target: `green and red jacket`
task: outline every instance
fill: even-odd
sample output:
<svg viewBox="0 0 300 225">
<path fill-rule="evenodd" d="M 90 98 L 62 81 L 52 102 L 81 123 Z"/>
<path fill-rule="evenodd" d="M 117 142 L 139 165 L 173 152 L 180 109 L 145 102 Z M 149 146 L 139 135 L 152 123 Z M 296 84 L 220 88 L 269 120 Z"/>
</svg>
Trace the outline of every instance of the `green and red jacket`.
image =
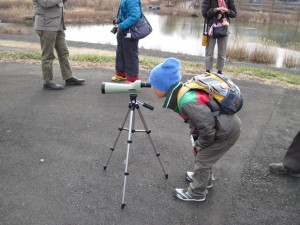
<svg viewBox="0 0 300 225">
<path fill-rule="evenodd" d="M 177 99 L 178 93 L 183 84 L 180 82 L 171 87 L 171 89 L 169 90 L 165 101 L 163 107 L 171 109 L 178 113 L 184 120 L 188 121 L 190 125 L 191 133 L 198 140 L 196 143 L 200 148 L 204 148 L 209 146 L 215 142 L 218 141 L 230 138 L 240 130 L 241 124 L 240 120 L 236 114 L 232 115 L 221 114 L 217 116 L 213 116 L 211 109 L 207 105 L 209 98 L 208 94 L 202 91 L 196 90 L 190 90 L 182 96 L 178 105 Z"/>
</svg>

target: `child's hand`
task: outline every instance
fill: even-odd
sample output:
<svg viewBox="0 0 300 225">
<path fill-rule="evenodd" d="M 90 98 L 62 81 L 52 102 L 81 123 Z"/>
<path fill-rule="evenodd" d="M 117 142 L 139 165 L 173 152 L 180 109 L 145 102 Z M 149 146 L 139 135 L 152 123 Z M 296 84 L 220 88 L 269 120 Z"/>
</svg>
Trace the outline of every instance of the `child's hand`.
<svg viewBox="0 0 300 225">
<path fill-rule="evenodd" d="M 192 149 L 193 152 L 195 156 L 196 156 L 199 151 L 201 150 L 201 148 L 197 146 L 193 146 Z"/>
</svg>

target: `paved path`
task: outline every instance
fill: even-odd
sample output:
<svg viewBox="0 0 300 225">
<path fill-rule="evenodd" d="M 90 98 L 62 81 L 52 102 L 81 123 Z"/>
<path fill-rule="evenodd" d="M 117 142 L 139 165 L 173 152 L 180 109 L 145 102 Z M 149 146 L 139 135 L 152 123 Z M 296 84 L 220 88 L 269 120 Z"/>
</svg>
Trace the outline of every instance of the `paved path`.
<svg viewBox="0 0 300 225">
<path fill-rule="evenodd" d="M 197 224 L 212 225 L 250 225 L 254 224 L 293 225 L 300 224 L 299 216 L 300 208 L 300 179 L 274 176 L 268 172 L 268 163 L 281 161 L 288 146 L 300 127 L 300 90 L 292 90 L 253 81 L 236 80 L 244 94 L 245 104 L 239 115 L 243 124 L 242 134 L 237 143 L 214 167 L 215 182 L 204 203 L 181 202 L 172 196 L 173 187 L 187 187 L 184 177 L 185 171 L 193 169 L 193 156 L 191 152 L 187 125 L 181 121 L 179 116 L 169 110 L 162 108 L 163 100 L 156 98 L 151 90 L 144 88 L 137 99 L 155 107 L 154 111 L 141 107 L 142 113 L 149 128 L 155 145 L 161 153 L 160 160 L 170 176 L 166 180 L 146 134 L 135 132 L 130 150 L 129 171 L 125 197 L 126 207 L 122 210 L 120 206 L 121 202 L 124 174 L 124 162 L 127 144 L 127 131 L 122 132 L 106 171 L 102 170 L 110 154 L 110 147 L 114 141 L 128 109 L 129 94 L 101 94 L 100 85 L 102 81 L 108 81 L 113 74 L 113 70 L 73 68 L 75 74 L 86 79 L 86 85 L 78 87 L 67 87 L 61 91 L 43 91 L 40 65 L 1 62 L 0 69 L 0 225 L 145 225 L 193 225 Z M 136 114 L 136 129 L 143 129 L 138 114 Z M 57 66 L 55 81 L 62 83 Z M 142 71 L 141 78 L 146 81 L 148 74 Z"/>
</svg>

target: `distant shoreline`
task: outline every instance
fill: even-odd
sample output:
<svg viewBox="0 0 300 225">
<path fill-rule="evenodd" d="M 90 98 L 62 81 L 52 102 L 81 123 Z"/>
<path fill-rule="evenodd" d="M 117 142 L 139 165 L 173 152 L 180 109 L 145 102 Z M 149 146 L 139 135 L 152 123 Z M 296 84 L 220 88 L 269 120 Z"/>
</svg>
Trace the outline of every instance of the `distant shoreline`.
<svg viewBox="0 0 300 225">
<path fill-rule="evenodd" d="M 151 50 L 140 48 L 139 50 L 139 54 L 142 55 L 156 57 L 164 58 L 173 57 L 177 58 L 181 60 L 204 63 L 204 57 L 200 56 L 190 55 L 179 53 L 166 52 L 158 50 Z M 226 71 L 226 65 L 253 67 L 271 70 L 290 74 L 299 75 L 299 70 L 290 69 L 284 68 L 279 68 L 272 66 L 261 64 L 256 64 L 245 62 L 231 61 L 227 61 L 225 67 Z M 110 51 L 115 52 L 116 47 L 115 45 L 94 43 L 81 42 L 73 41 L 67 41 L 68 46 L 72 47 L 76 47 L 96 49 Z M 10 40 L 19 41 L 32 42 L 39 43 L 39 38 L 35 33 L 31 33 L 19 35 L 12 35 L 0 33 L 0 40 Z M 0 50 L 3 49 L 0 45 Z"/>
</svg>

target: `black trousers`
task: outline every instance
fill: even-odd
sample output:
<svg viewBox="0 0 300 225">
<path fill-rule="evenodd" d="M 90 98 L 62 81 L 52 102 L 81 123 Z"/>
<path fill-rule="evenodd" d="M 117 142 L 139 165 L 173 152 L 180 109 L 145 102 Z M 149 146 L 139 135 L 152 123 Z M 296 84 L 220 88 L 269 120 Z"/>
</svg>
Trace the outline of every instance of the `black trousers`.
<svg viewBox="0 0 300 225">
<path fill-rule="evenodd" d="M 294 138 L 285 155 L 283 161 L 284 166 L 292 170 L 297 173 L 300 172 L 300 130 Z"/>
<path fill-rule="evenodd" d="M 115 68 L 118 73 L 125 73 L 128 80 L 138 78 L 139 70 L 139 59 L 138 44 L 139 40 L 137 40 L 130 38 L 125 38 L 125 36 L 123 32 L 118 32 L 117 35 L 117 42 L 116 57 L 116 61 Z"/>
</svg>

